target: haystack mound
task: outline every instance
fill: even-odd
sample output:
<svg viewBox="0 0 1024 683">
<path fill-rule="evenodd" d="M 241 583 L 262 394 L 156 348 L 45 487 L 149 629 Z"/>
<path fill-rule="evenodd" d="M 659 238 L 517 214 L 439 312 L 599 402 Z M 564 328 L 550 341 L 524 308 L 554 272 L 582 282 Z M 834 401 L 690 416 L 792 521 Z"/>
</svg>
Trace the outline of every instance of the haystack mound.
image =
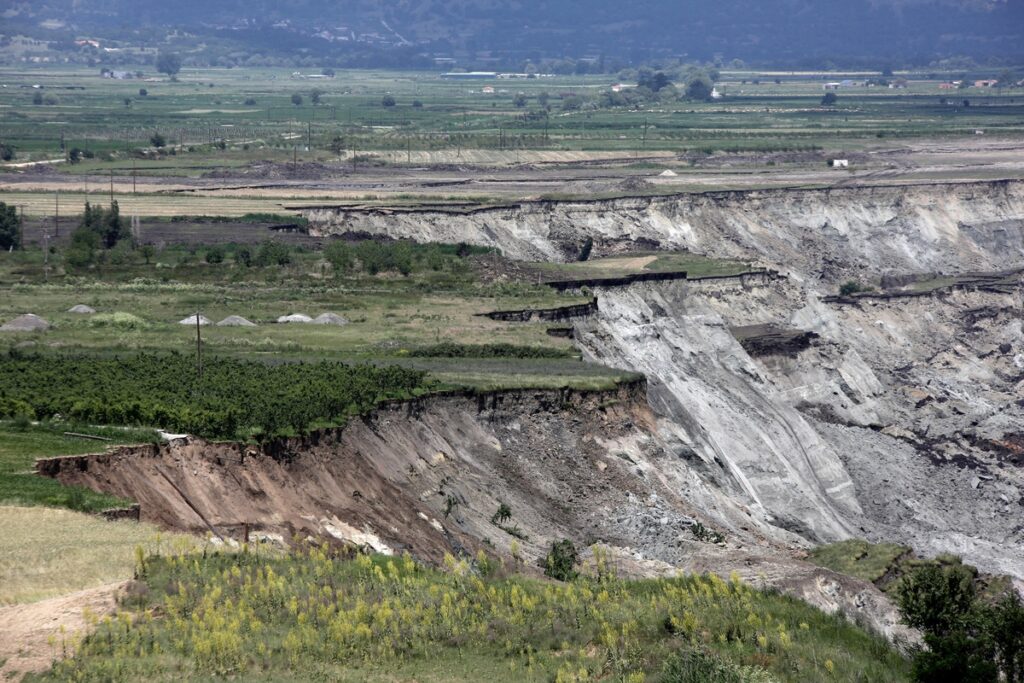
<svg viewBox="0 0 1024 683">
<path fill-rule="evenodd" d="M 0 327 L 0 331 L 21 332 L 27 332 L 44 331 L 50 329 L 50 324 L 42 318 L 34 314 L 24 314 L 9 321 Z"/>
<path fill-rule="evenodd" d="M 188 325 L 195 326 L 197 323 L 197 315 L 193 314 L 193 315 L 179 321 L 179 324 L 184 325 Z M 200 315 L 198 317 L 198 324 L 201 326 L 206 326 L 211 324 L 211 321 L 204 316 Z"/>
<path fill-rule="evenodd" d="M 80 314 L 95 314 L 96 310 L 89 306 L 82 304 L 78 304 L 68 309 L 67 313 Z"/>
<path fill-rule="evenodd" d="M 220 321 L 215 325 L 225 327 L 256 327 L 256 324 L 255 324 L 243 317 L 235 315 L 231 315 Z"/>
<path fill-rule="evenodd" d="M 341 316 L 334 313 L 327 312 L 320 315 L 312 321 L 313 324 L 324 325 L 331 325 L 340 326 L 348 324 L 348 320 Z"/>
<path fill-rule="evenodd" d="M 677 177 L 678 174 L 670 169 L 667 169 L 658 175 L 660 175 L 660 177 Z"/>
<path fill-rule="evenodd" d="M 282 316 L 277 319 L 277 323 L 310 323 L 314 321 L 310 316 L 299 313 Z"/>
</svg>

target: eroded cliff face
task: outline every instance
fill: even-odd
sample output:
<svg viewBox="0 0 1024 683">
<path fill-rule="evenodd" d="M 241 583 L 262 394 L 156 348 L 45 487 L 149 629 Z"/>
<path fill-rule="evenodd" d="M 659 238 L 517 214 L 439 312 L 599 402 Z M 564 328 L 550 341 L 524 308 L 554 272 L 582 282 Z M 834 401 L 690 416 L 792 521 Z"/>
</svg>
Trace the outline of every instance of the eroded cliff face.
<svg viewBox="0 0 1024 683">
<path fill-rule="evenodd" d="M 692 450 L 691 460 L 705 476 L 762 515 L 765 521 L 819 542 L 855 536 L 908 543 L 923 554 L 956 553 L 988 571 L 1024 577 L 1024 453 L 1020 437 L 1024 422 L 1024 305 L 1019 284 L 1015 292 L 940 291 L 931 296 L 869 300 L 852 304 L 828 303 L 793 280 L 773 280 L 758 284 L 723 281 L 715 284 L 638 285 L 598 291 L 599 316 L 577 326 L 576 340 L 593 360 L 642 372 L 650 379 L 649 398 L 664 439 L 674 438 Z M 770 335 L 780 346 L 760 345 L 752 356 L 738 338 L 760 328 L 814 333 L 797 348 L 786 344 L 787 334 Z"/>
<path fill-rule="evenodd" d="M 760 516 L 697 472 L 672 438 L 663 438 L 646 400 L 646 385 L 639 383 L 608 392 L 508 391 L 479 396 L 450 395 L 388 405 L 344 427 L 261 447 L 188 440 L 165 445 L 115 449 L 107 453 L 42 460 L 37 467 L 43 475 L 138 500 L 142 518 L 172 528 L 239 539 L 246 533 L 286 543 L 297 537 L 332 538 L 385 553 L 408 551 L 426 561 L 441 562 L 445 553 L 474 555 L 480 548 L 514 562 L 512 544 L 516 543 L 526 571 L 535 571 L 553 541 L 569 537 L 582 548 L 598 542 L 609 548 L 622 575 L 661 576 L 684 570 L 713 571 L 727 577 L 733 570 L 758 585 L 773 586 L 827 610 L 857 614 L 889 636 L 910 637 L 889 601 L 873 586 L 803 562 L 787 550 L 801 539 L 764 523 Z M 697 539 L 690 528 L 696 520 L 727 535 L 723 544 Z M 498 525 L 492 518 L 502 502 L 509 506 L 513 518 Z"/>
<path fill-rule="evenodd" d="M 1024 262 L 1024 183 L 1016 180 L 963 184 L 719 192 L 607 200 L 527 203 L 462 212 L 423 209 L 359 210 L 320 208 L 306 211 L 313 234 L 326 235 L 359 232 L 421 241 L 460 242 L 499 247 L 508 257 L 526 260 L 574 260 L 585 240 L 594 239 L 594 256 L 637 247 L 687 250 L 703 255 L 751 260 L 808 279 L 834 280 L 859 275 L 935 271 L 996 270 Z"/>
</svg>

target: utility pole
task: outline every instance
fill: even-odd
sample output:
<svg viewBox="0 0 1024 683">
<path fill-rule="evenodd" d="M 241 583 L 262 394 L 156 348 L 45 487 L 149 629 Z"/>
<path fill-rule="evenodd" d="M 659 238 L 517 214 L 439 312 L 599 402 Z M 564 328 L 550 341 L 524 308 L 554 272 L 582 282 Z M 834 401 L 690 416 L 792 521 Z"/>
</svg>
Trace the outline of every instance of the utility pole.
<svg viewBox="0 0 1024 683">
<path fill-rule="evenodd" d="M 133 195 L 137 193 L 136 179 L 137 173 L 137 161 L 133 158 L 132 180 L 133 182 Z"/>
<path fill-rule="evenodd" d="M 197 374 L 200 381 L 202 380 L 202 365 L 201 342 L 201 336 L 200 313 L 197 308 L 196 315 L 196 330 L 197 338 L 196 336 L 197 352 Z"/>
<path fill-rule="evenodd" d="M 307 145 L 306 147 L 308 152 L 312 152 L 311 139 L 311 122 L 307 122 Z"/>
<path fill-rule="evenodd" d="M 110 171 L 110 201 L 112 207 L 114 202 L 113 179 L 113 168 Z"/>
<path fill-rule="evenodd" d="M 55 220 L 54 218 L 55 226 L 55 235 L 59 240 L 59 190 L 55 192 Z"/>
<path fill-rule="evenodd" d="M 48 280 L 49 264 L 49 232 L 44 229 L 43 237 L 44 247 L 44 280 Z"/>
</svg>

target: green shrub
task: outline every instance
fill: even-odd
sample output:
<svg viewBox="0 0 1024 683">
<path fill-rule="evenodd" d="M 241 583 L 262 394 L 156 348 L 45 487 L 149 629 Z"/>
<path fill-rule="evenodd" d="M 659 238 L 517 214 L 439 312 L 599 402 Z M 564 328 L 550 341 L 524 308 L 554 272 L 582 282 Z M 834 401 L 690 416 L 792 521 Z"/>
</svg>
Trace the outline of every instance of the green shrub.
<svg viewBox="0 0 1024 683">
<path fill-rule="evenodd" d="M 545 560 L 544 575 L 562 581 L 572 581 L 578 577 L 578 573 L 575 568 L 579 563 L 579 555 L 573 543 L 566 539 L 552 543 L 551 548 Z"/>
<path fill-rule="evenodd" d="M 225 252 L 224 248 L 218 245 L 207 248 L 205 255 L 205 261 L 210 264 L 219 264 L 223 262 L 225 258 Z"/>
<path fill-rule="evenodd" d="M 672 655 L 666 660 L 659 683 L 748 683 L 736 668 L 725 663 L 715 656 L 702 650 L 685 650 Z"/>
<path fill-rule="evenodd" d="M 863 291 L 863 287 L 858 281 L 850 280 L 842 283 L 839 289 L 839 294 L 843 296 L 850 296 L 856 293 Z"/>
</svg>

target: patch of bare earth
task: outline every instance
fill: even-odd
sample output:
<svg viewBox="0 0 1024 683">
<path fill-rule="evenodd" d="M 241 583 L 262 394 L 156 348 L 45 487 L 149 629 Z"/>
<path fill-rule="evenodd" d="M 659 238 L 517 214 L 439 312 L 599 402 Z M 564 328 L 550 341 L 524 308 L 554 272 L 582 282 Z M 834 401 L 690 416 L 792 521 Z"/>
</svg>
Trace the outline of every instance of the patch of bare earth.
<svg viewBox="0 0 1024 683">
<path fill-rule="evenodd" d="M 63 643 L 69 646 L 89 625 L 89 616 L 102 617 L 113 613 L 117 604 L 117 597 L 127 582 L 117 582 L 33 603 L 0 607 L 0 679 L 19 681 L 25 674 L 43 671 L 50 667 L 55 657 L 65 654 Z"/>
</svg>

